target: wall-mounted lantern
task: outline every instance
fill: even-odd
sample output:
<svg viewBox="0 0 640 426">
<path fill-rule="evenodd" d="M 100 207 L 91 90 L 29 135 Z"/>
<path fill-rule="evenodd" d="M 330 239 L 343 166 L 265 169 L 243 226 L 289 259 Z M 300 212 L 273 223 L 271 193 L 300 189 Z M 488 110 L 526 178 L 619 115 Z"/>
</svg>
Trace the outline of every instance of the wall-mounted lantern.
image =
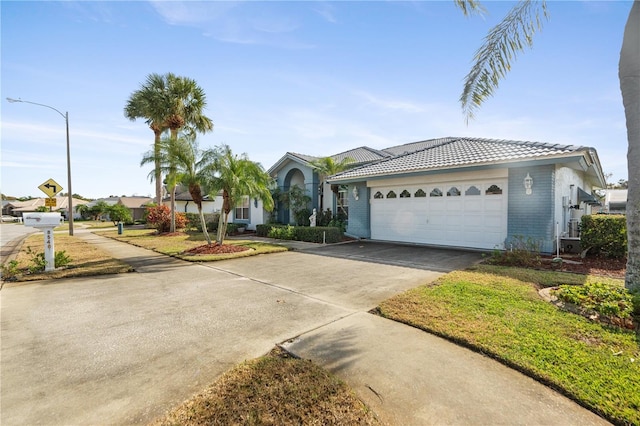
<svg viewBox="0 0 640 426">
<path fill-rule="evenodd" d="M 359 200 L 359 194 L 357 186 L 354 186 L 352 191 L 353 197 L 354 195 L 355 200 Z"/>
<path fill-rule="evenodd" d="M 525 191 L 526 195 L 531 195 L 532 193 L 533 179 L 528 172 L 527 175 L 524 179 L 524 183 Z"/>
</svg>

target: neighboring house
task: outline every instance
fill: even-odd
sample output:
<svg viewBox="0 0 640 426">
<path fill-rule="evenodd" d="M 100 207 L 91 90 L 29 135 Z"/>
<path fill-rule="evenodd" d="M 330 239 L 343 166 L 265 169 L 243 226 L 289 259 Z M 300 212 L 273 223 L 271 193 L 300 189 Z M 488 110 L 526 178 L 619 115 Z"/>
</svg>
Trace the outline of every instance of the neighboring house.
<svg viewBox="0 0 640 426">
<path fill-rule="evenodd" d="M 617 214 L 626 214 L 627 196 L 628 189 L 609 189 L 605 190 L 603 206 L 604 207 L 600 210 L 604 213 Z"/>
<path fill-rule="evenodd" d="M 21 218 L 23 213 L 35 212 L 40 207 L 45 207 L 45 198 L 34 198 L 26 201 L 11 201 L 3 206 L 3 214 L 9 215 Z M 51 211 L 56 212 L 60 212 L 65 219 L 68 217 L 68 196 L 56 196 L 56 207 L 51 207 Z M 76 206 L 89 203 L 88 201 L 80 199 L 72 198 L 74 214 L 73 215 L 74 219 L 78 219 L 82 216 L 75 211 Z"/>
<path fill-rule="evenodd" d="M 177 212 L 198 214 L 198 210 L 197 206 L 193 201 L 192 196 L 186 188 L 178 187 L 176 191 L 175 202 L 175 208 Z M 204 214 L 210 214 L 221 211 L 222 206 L 222 196 L 217 196 L 212 200 L 208 195 L 204 195 L 202 205 L 202 207 Z M 163 198 L 163 204 L 170 208 L 170 197 Z"/>
<path fill-rule="evenodd" d="M 598 201 L 592 194 L 594 189 L 605 187 L 605 180 L 596 151 L 592 148 L 533 142 L 447 137 L 394 146 L 380 151 L 369 149 L 370 157 L 360 159 L 353 157 L 360 165 L 329 178 L 329 184 L 340 184 L 340 194 L 348 208 L 348 223 L 347 232 L 350 236 L 378 240 L 481 249 L 509 249 L 514 239 L 522 237 L 539 243 L 544 252 L 554 252 L 557 225 L 561 236 L 569 236 L 570 228 L 583 214 L 589 214 Z M 296 184 L 306 189 L 312 198 L 312 206 L 318 208 L 318 178 L 309 165 L 314 157 L 288 153 L 269 170 L 283 191 Z M 278 221 L 289 223 L 289 212 L 279 212 Z M 332 198 L 326 206 L 335 211 L 336 201 Z M 368 149 L 358 147 L 357 152 Z"/>
<path fill-rule="evenodd" d="M 264 209 L 260 200 L 243 197 L 242 201 L 229 213 L 229 223 L 234 223 L 245 226 L 249 230 L 255 230 L 257 225 L 267 222 L 268 214 Z M 198 210 L 188 190 L 179 187 L 176 192 L 175 201 L 175 207 L 177 212 L 198 214 Z M 213 199 L 205 194 L 202 204 L 203 213 L 206 215 L 221 212 L 223 205 L 222 193 L 218 193 Z M 163 199 L 163 204 L 170 208 L 170 197 Z"/>
<path fill-rule="evenodd" d="M 147 205 L 152 204 L 154 200 L 149 197 L 143 197 L 133 196 L 131 197 L 123 196 L 121 197 L 109 197 L 97 199 L 87 203 L 87 207 L 91 208 L 99 202 L 103 202 L 110 206 L 118 204 L 125 206 L 130 210 L 133 221 L 145 219 L 144 218 Z M 109 215 L 104 213 L 100 218 L 102 220 L 110 220 Z"/>
<path fill-rule="evenodd" d="M 143 220 L 145 216 L 147 206 L 153 203 L 153 199 L 149 197 L 139 197 L 133 196 L 131 197 L 118 197 L 117 203 L 126 207 L 130 210 L 133 221 Z"/>
</svg>

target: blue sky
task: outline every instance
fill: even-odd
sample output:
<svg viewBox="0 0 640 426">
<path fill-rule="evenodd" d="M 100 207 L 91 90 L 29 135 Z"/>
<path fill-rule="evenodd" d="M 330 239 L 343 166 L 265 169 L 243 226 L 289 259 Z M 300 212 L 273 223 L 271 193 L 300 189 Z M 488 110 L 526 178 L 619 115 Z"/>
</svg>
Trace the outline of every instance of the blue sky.
<svg viewBox="0 0 640 426">
<path fill-rule="evenodd" d="M 626 177 L 626 133 L 617 70 L 622 37 L 631 2 L 549 1 L 550 19 L 535 39 L 534 48 L 520 56 L 500 88 L 467 126 L 458 99 L 474 53 L 489 29 L 502 18 L 513 2 L 484 2 L 489 14 L 484 17 L 464 17 L 451 1 L 298 2 L 43 2 L 1 1 L 1 191 L 12 196 L 44 196 L 36 187 L 51 177 L 66 189 L 65 119 L 52 110 L 24 103 L 7 103 L 6 96 L 41 103 L 69 113 L 73 192 L 93 198 L 115 195 L 153 195 L 153 185 L 147 178 L 150 168 L 138 166 L 143 154 L 152 146 L 153 134 L 142 121 L 131 122 L 122 115 L 129 94 L 138 89 L 148 74 L 170 72 L 195 79 L 208 96 L 206 114 L 214 121 L 214 132 L 198 137 L 202 148 L 227 143 L 236 154 L 244 152 L 267 169 L 288 151 L 323 157 L 363 145 L 378 149 L 431 138 L 450 136 L 472 136 L 590 146 L 597 149 L 605 173 L 612 173 L 613 183 Z"/>
</svg>

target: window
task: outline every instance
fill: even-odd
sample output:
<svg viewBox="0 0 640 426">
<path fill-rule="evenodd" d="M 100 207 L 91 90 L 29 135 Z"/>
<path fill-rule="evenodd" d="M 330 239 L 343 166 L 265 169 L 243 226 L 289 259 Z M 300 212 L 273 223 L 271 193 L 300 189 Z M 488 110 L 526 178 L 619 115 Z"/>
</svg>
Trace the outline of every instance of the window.
<svg viewBox="0 0 640 426">
<path fill-rule="evenodd" d="M 383 194 L 379 191 L 377 191 L 374 195 L 374 199 L 380 199 L 384 198 Z"/>
<path fill-rule="evenodd" d="M 498 195 L 502 194 L 502 189 L 498 186 L 494 184 L 490 186 L 489 186 L 487 190 L 484 192 L 488 195 Z"/>
<path fill-rule="evenodd" d="M 465 195 L 468 196 L 476 196 L 481 195 L 481 191 L 475 186 L 471 186 L 465 191 Z"/>
<path fill-rule="evenodd" d="M 337 202 L 337 208 L 338 212 L 344 214 L 345 217 L 348 217 L 348 200 L 347 187 L 345 186 L 341 186 L 338 193 Z"/>
<path fill-rule="evenodd" d="M 405 191 L 404 189 L 400 195 L 400 198 L 410 198 L 411 196 L 411 194 L 405 189 Z"/>
<path fill-rule="evenodd" d="M 461 194 L 457 187 L 451 187 L 447 192 L 447 196 L 460 196 Z"/>
<path fill-rule="evenodd" d="M 442 197 L 443 195 L 442 191 L 438 188 L 434 188 L 430 193 L 430 197 Z"/>
<path fill-rule="evenodd" d="M 419 189 L 415 192 L 414 196 L 417 197 L 426 197 L 426 193 L 421 189 Z"/>
<path fill-rule="evenodd" d="M 244 196 L 246 197 L 242 197 L 242 199 L 238 204 L 235 209 L 235 214 L 234 216 L 235 220 L 249 221 L 249 204 L 250 202 L 249 197 Z"/>
<path fill-rule="evenodd" d="M 386 198 L 397 198 L 397 197 L 396 193 L 392 190 L 388 192 Z"/>
</svg>

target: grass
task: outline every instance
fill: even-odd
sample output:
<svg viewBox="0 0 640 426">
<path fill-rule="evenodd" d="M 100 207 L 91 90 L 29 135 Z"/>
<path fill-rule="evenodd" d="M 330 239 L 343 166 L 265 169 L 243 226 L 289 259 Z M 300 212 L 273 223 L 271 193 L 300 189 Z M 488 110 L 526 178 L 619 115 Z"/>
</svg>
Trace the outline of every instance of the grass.
<svg viewBox="0 0 640 426">
<path fill-rule="evenodd" d="M 260 358 L 242 363 L 226 373 L 208 388 L 168 413 L 165 417 L 154 421 L 154 426 L 181 425 L 375 425 L 379 424 L 372 412 L 362 403 L 344 383 L 331 374 L 315 365 L 311 361 L 294 358 L 278 348 L 269 354 Z"/>
<path fill-rule="evenodd" d="M 48 272 L 26 273 L 28 267 L 32 265 L 31 257 L 28 253 L 29 249 L 35 252 L 43 252 L 43 234 L 39 232 L 26 238 L 15 259 L 18 263 L 17 267 L 22 271 L 15 277 L 15 281 L 28 281 L 67 278 L 108 274 L 114 274 L 133 271 L 131 266 L 111 256 L 97 247 L 77 237 L 56 233 L 54 237 L 55 251 L 63 251 L 71 258 L 71 262 L 67 267 Z"/>
<path fill-rule="evenodd" d="M 251 249 L 243 252 L 223 254 L 200 254 L 196 255 L 183 253 L 187 250 L 206 244 L 206 241 L 201 233 L 196 234 L 186 233 L 165 236 L 156 234 L 155 230 L 143 229 L 135 229 L 131 230 L 127 229 L 119 236 L 116 231 L 99 232 L 100 234 L 112 238 L 161 253 L 179 258 L 184 260 L 197 262 L 212 261 L 286 251 L 288 250 L 286 247 L 259 242 L 246 240 L 225 240 L 225 244 L 245 246 Z"/>
<path fill-rule="evenodd" d="M 581 275 L 482 265 L 472 270 L 453 272 L 442 277 L 433 285 L 415 288 L 382 303 L 379 308 L 382 315 L 444 337 L 489 355 L 549 385 L 617 424 L 640 424 L 640 336 L 632 331 L 609 327 L 561 310 L 540 298 L 536 290 L 541 287 L 569 283 L 580 284 L 590 280 L 624 283 L 620 280 L 585 277 Z"/>
</svg>

